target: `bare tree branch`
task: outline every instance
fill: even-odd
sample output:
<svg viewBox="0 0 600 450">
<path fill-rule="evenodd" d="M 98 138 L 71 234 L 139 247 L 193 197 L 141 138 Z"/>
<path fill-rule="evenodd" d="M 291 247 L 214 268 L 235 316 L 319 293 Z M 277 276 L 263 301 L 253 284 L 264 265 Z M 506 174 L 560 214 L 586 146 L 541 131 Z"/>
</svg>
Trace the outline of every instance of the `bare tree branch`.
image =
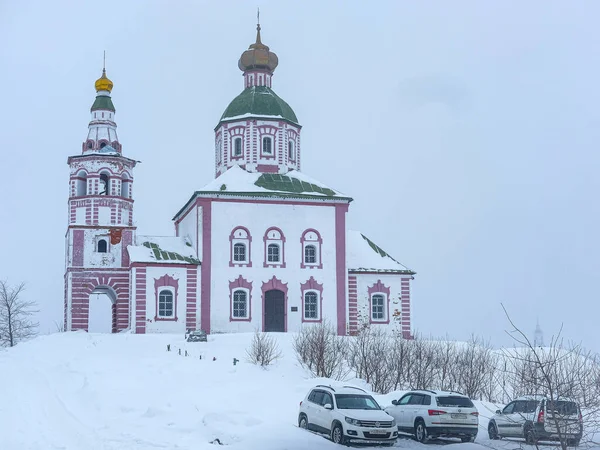
<svg viewBox="0 0 600 450">
<path fill-rule="evenodd" d="M 34 309 L 36 305 L 34 301 L 27 301 L 20 298 L 25 288 L 25 283 L 12 287 L 5 281 L 0 280 L 0 345 L 12 347 L 18 343 L 33 337 L 37 334 L 38 323 L 33 321 L 32 318 L 38 311 Z"/>
</svg>

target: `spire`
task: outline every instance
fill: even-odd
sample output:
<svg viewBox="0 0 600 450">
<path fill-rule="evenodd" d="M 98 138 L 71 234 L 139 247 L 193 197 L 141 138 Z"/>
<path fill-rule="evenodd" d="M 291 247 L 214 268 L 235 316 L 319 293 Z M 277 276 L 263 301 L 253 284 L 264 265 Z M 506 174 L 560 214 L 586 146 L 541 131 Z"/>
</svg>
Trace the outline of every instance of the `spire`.
<svg viewBox="0 0 600 450">
<path fill-rule="evenodd" d="M 108 79 L 106 75 L 105 58 L 105 52 L 104 50 L 103 61 L 103 66 L 102 75 L 95 83 L 95 87 L 97 92 L 102 91 L 106 91 L 110 93 L 112 90 L 113 86 L 113 82 L 109 79 Z"/>
<path fill-rule="evenodd" d="M 243 71 L 246 72 L 250 70 L 260 70 L 272 73 L 278 65 L 278 56 L 273 52 L 271 52 L 268 46 L 262 43 L 261 36 L 260 16 L 258 11 L 257 16 L 257 31 L 255 43 L 251 44 L 248 49 L 241 56 L 238 63 L 238 67 Z"/>
<path fill-rule="evenodd" d="M 534 335 L 534 346 L 537 347 L 542 347 L 544 346 L 543 339 L 543 333 L 540 326 L 539 321 L 539 317 L 537 320 L 536 327 Z"/>
</svg>

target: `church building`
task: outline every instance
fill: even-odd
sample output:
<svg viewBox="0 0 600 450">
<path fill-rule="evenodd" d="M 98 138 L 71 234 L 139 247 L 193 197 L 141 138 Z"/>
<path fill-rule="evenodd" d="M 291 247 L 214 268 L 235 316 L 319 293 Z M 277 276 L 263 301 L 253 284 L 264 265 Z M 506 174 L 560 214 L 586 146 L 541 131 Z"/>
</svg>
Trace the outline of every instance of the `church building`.
<svg viewBox="0 0 600 450">
<path fill-rule="evenodd" d="M 346 219 L 352 198 L 313 179 L 301 170 L 303 152 L 318 151 L 302 147 L 300 123 L 292 108 L 272 90 L 272 80 L 279 58 L 261 40 L 259 24 L 255 41 L 241 56 L 237 65 L 243 73 L 243 90 L 226 108 L 216 124 L 214 150 L 215 179 L 194 193 L 173 217 L 175 235 L 168 237 L 138 235 L 133 221 L 135 192 L 133 175 L 137 160 L 126 157 L 118 137 L 112 98 L 113 82 L 107 77 L 105 68 L 95 85 L 97 95 L 91 109 L 91 120 L 81 153 L 68 158 L 70 177 L 68 228 L 66 235 L 66 258 L 64 312 L 64 329 L 96 332 L 183 333 L 187 330 L 203 330 L 209 333 L 248 332 L 258 329 L 267 332 L 298 332 L 303 326 L 326 321 L 335 327 L 339 335 L 354 334 L 364 324 L 391 328 L 411 338 L 410 287 L 415 273 L 395 260 L 364 234 L 347 229 Z"/>
</svg>

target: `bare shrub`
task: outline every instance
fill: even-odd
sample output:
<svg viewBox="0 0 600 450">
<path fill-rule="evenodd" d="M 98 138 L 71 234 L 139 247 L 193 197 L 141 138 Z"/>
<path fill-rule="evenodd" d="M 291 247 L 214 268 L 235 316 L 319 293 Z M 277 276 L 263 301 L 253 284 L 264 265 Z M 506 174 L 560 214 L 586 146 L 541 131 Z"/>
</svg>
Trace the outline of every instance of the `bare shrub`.
<svg viewBox="0 0 600 450">
<path fill-rule="evenodd" d="M 252 364 L 259 365 L 262 367 L 266 367 L 281 357 L 281 352 L 275 339 L 267 333 L 262 333 L 257 330 L 254 335 L 249 349 L 246 350 L 247 358 Z"/>
<path fill-rule="evenodd" d="M 298 360 L 302 366 L 308 369 L 314 376 L 319 377 L 331 378 L 339 380 L 344 378 L 347 373 L 345 361 L 348 348 L 348 342 L 344 337 L 338 336 L 336 330 L 326 319 L 323 323 L 304 325 L 301 330 L 295 337 L 293 341 L 293 347 Z"/>
<path fill-rule="evenodd" d="M 394 344 L 394 340 L 390 335 L 380 328 L 374 328 L 367 326 L 362 328 L 350 345 L 348 356 L 348 366 L 355 371 L 357 377 L 362 379 L 369 383 L 374 392 L 385 393 L 389 392 L 395 386 L 394 367 L 392 356 Z"/>
<path fill-rule="evenodd" d="M 6 282 L 0 280 L 0 345 L 12 347 L 18 343 L 36 336 L 39 324 L 30 318 L 39 311 L 33 309 L 36 305 L 35 302 L 22 299 L 21 296 L 25 288 L 25 284 L 23 283 L 13 287 Z"/>
</svg>

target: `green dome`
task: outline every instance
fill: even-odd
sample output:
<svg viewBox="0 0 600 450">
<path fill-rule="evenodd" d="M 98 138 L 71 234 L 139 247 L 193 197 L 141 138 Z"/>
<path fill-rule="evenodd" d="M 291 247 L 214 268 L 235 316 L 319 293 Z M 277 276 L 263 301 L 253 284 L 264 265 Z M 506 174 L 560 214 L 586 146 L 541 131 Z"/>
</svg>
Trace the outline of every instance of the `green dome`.
<svg viewBox="0 0 600 450">
<path fill-rule="evenodd" d="M 257 116 L 261 117 L 268 116 L 276 116 L 293 123 L 298 124 L 297 118 L 294 112 L 288 104 L 283 100 L 271 89 L 265 86 L 253 86 L 246 89 L 231 102 L 221 117 L 220 122 L 241 116 Z"/>
</svg>

